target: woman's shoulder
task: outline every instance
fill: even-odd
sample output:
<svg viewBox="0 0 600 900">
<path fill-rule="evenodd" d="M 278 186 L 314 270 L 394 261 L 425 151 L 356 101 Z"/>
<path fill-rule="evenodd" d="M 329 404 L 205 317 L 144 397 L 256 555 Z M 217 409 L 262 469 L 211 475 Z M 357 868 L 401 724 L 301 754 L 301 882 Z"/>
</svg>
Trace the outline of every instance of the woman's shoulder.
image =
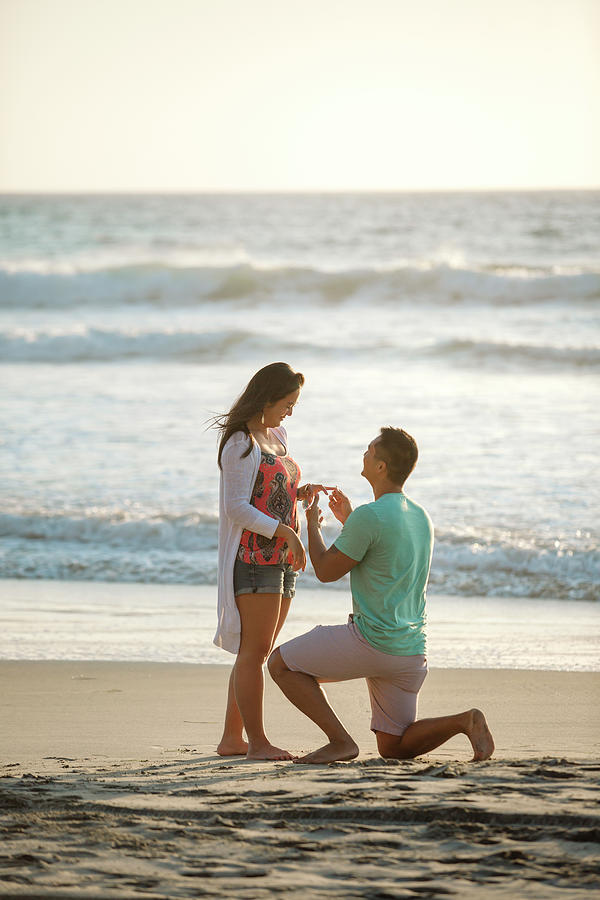
<svg viewBox="0 0 600 900">
<path fill-rule="evenodd" d="M 230 435 L 225 445 L 226 446 L 233 445 L 244 442 L 249 440 L 249 436 L 243 431 L 239 430 Z"/>
<path fill-rule="evenodd" d="M 244 432 L 240 430 L 233 433 L 228 439 L 223 447 L 222 456 L 227 455 L 236 449 L 243 450 L 248 448 L 249 443 L 252 443 L 252 438 Z"/>
<path fill-rule="evenodd" d="M 283 425 L 279 425 L 279 426 L 272 428 L 272 432 L 276 435 L 277 439 L 281 442 L 287 451 L 288 444 L 287 433 L 286 429 Z"/>
</svg>

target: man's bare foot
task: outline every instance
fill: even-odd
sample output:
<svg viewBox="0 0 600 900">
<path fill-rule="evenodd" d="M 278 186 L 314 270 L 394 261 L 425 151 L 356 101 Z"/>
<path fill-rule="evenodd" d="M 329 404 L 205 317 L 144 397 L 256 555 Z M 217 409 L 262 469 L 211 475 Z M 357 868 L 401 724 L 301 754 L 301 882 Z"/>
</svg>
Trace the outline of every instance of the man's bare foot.
<svg viewBox="0 0 600 900">
<path fill-rule="evenodd" d="M 222 739 L 217 748 L 217 754 L 221 756 L 245 756 L 248 749 L 248 743 L 241 738 L 237 740 L 229 739 Z"/>
<path fill-rule="evenodd" d="M 484 715 L 481 710 L 474 708 L 469 711 L 470 723 L 466 733 L 472 745 L 474 753 L 473 761 L 478 761 L 485 760 L 491 757 L 494 751 L 495 747 L 492 735 L 489 729 Z"/>
<path fill-rule="evenodd" d="M 318 749 L 302 757 L 294 759 L 294 762 L 300 764 L 321 764 L 336 761 L 343 761 L 350 760 L 358 756 L 359 749 L 355 742 L 350 739 L 345 741 L 333 741 Z"/>
<path fill-rule="evenodd" d="M 257 760 L 286 761 L 294 759 L 293 755 L 287 751 L 270 744 L 269 743 L 258 745 L 249 745 L 246 754 L 246 759 Z"/>
</svg>

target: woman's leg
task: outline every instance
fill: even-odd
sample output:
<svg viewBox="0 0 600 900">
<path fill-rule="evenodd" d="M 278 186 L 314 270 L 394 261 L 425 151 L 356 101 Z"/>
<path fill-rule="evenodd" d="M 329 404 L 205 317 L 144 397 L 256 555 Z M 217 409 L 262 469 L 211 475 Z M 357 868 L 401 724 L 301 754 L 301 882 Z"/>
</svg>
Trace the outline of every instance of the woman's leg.
<svg viewBox="0 0 600 900">
<path fill-rule="evenodd" d="M 272 745 L 264 733 L 263 711 L 264 680 L 263 667 L 273 644 L 277 632 L 283 623 L 287 609 L 282 620 L 282 602 L 289 607 L 289 602 L 283 601 L 280 594 L 259 593 L 239 595 L 236 599 L 241 619 L 241 641 L 239 654 L 232 674 L 236 700 L 248 740 L 247 757 L 253 759 L 292 759 L 292 755 L 288 752 Z"/>
<path fill-rule="evenodd" d="M 291 599 L 281 597 L 280 612 L 279 617 L 273 637 L 269 653 L 271 652 L 275 645 L 276 640 L 287 617 L 291 603 Z"/>
<path fill-rule="evenodd" d="M 235 696 L 235 665 L 233 666 L 229 680 L 226 712 L 223 733 L 219 744 L 217 748 L 217 753 L 222 756 L 227 756 L 246 755 L 249 746 L 243 737 L 243 722 Z"/>
<path fill-rule="evenodd" d="M 216 752 L 222 756 L 247 755 L 248 745 L 243 736 L 243 722 L 235 696 L 235 664 L 229 679 L 226 712 L 223 733 Z M 291 602 L 290 598 L 282 598 L 280 603 L 279 618 L 273 636 L 270 649 L 272 649 L 288 614 Z"/>
</svg>

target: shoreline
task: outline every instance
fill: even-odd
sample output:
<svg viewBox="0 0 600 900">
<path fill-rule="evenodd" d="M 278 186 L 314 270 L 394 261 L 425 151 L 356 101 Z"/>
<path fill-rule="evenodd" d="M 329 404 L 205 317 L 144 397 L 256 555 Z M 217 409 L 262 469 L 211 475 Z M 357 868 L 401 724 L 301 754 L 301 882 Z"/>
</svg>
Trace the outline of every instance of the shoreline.
<svg viewBox="0 0 600 900">
<path fill-rule="evenodd" d="M 0 606 L 0 660 L 98 660 L 230 665 L 233 657 L 211 644 L 216 623 L 216 587 L 212 585 L 158 584 L 16 579 L 0 580 L 3 597 Z M 563 601 L 552 599 L 473 597 L 440 595 L 429 593 L 427 603 L 427 655 L 430 668 L 489 669 L 600 672 L 600 603 L 588 601 Z M 279 639 L 279 644 L 311 629 L 316 624 L 338 624 L 346 621 L 352 604 L 349 586 L 333 587 L 305 587 L 298 592 Z"/>
</svg>

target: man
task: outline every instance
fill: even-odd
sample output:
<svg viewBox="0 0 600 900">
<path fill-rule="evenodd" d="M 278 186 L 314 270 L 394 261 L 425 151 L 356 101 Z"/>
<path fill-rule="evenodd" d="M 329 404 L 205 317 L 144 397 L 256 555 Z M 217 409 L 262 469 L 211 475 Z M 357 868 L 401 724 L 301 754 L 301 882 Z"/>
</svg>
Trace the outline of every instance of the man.
<svg viewBox="0 0 600 900">
<path fill-rule="evenodd" d="M 427 674 L 425 651 L 425 597 L 433 546 L 433 528 L 427 512 L 403 493 L 404 484 L 416 464 L 418 452 L 415 440 L 402 429 L 387 427 L 369 445 L 364 455 L 362 473 L 373 489 L 374 501 L 353 510 L 347 497 L 336 488 L 329 502 L 335 517 L 345 526 L 331 548 L 326 549 L 320 532 L 321 516 L 316 497 L 307 511 L 309 553 L 317 577 L 323 582 L 336 581 L 350 571 L 354 612 L 346 625 L 321 626 L 282 645 L 271 654 L 268 664 L 272 676 L 287 697 L 326 733 L 329 743 L 296 761 L 302 763 L 322 763 L 355 758 L 360 750 L 330 706 L 320 683 L 366 677 L 372 709 L 371 729 L 375 732 L 379 753 L 386 758 L 410 759 L 435 749 L 458 733 L 466 734 L 473 748 L 475 761 L 490 758 L 495 746 L 483 713 L 475 708 L 459 714 L 416 721 L 418 692 Z"/>
</svg>

